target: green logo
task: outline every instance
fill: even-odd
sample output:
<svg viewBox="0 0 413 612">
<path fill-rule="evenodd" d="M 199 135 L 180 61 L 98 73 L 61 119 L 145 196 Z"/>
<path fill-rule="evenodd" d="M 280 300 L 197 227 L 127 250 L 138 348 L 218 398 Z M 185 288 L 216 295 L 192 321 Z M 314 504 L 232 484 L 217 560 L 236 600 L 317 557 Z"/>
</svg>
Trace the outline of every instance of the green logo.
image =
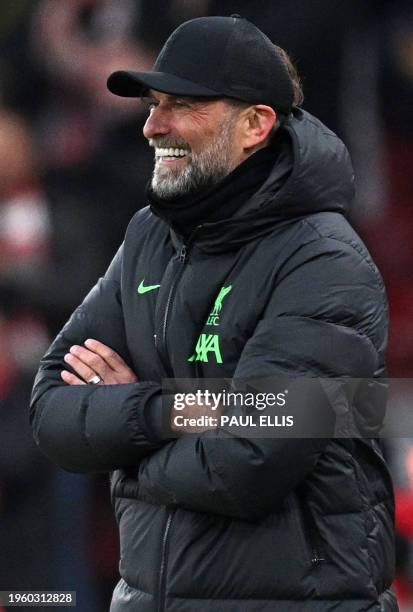
<svg viewBox="0 0 413 612">
<path fill-rule="evenodd" d="M 220 364 L 223 363 L 220 347 L 220 339 L 218 334 L 208 334 L 202 333 L 199 337 L 196 345 L 194 354 L 187 360 L 190 362 L 197 361 L 208 362 L 209 354 L 212 353 L 215 355 L 216 362 Z M 221 312 L 224 299 L 232 289 L 232 285 L 226 287 L 222 287 L 214 303 L 213 308 L 208 317 L 206 324 L 208 326 L 219 326 L 219 317 Z"/>
<path fill-rule="evenodd" d="M 219 315 L 222 309 L 222 305 L 223 301 L 226 296 L 232 289 L 232 285 L 226 287 L 222 287 L 215 301 L 214 306 L 211 312 L 208 317 L 206 325 L 210 325 L 217 326 L 219 325 Z"/>
<path fill-rule="evenodd" d="M 215 355 L 217 363 L 223 363 L 219 345 L 219 336 L 216 334 L 201 334 L 198 339 L 197 344 L 195 348 L 195 352 L 188 360 L 188 362 L 199 361 L 204 362 L 208 362 L 208 354 L 212 351 Z"/>
<path fill-rule="evenodd" d="M 143 279 L 137 289 L 137 291 L 139 294 L 143 294 L 147 292 L 151 291 L 160 287 L 160 285 L 161 284 L 144 286 L 144 281 Z"/>
</svg>

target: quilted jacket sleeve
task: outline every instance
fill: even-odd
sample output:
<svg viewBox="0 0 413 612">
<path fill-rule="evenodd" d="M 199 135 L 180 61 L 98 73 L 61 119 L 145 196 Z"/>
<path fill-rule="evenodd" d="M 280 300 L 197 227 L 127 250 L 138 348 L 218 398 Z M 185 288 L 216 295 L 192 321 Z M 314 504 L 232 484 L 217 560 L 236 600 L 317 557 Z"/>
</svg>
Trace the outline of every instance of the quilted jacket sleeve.
<svg viewBox="0 0 413 612">
<path fill-rule="evenodd" d="M 385 292 L 379 275 L 368 256 L 355 250 L 353 246 L 326 239 L 320 239 L 303 248 L 287 263 L 264 314 L 242 352 L 234 378 L 246 379 L 270 376 L 349 377 L 371 377 L 379 375 L 383 366 L 382 355 L 386 340 L 387 316 Z M 139 469 L 139 489 L 141 498 L 149 501 L 248 520 L 259 520 L 281 503 L 291 490 L 299 484 L 314 467 L 328 440 L 323 438 L 273 438 L 249 439 L 233 436 L 228 432 L 207 432 L 199 436 L 186 435 L 143 460 Z M 302 412 L 308 411 L 308 419 L 324 417 L 315 413 L 321 406 L 316 402 L 309 402 L 303 397 Z"/>
<path fill-rule="evenodd" d="M 159 447 L 159 443 L 153 441 L 145 416 L 145 409 L 160 390 L 159 384 L 142 382 L 136 384 L 99 386 L 91 385 L 70 386 L 63 382 L 60 376 L 61 369 L 68 369 L 63 357 L 73 344 L 82 344 L 88 338 L 96 338 L 114 349 L 132 368 L 126 344 L 120 295 L 120 278 L 122 254 L 121 246 L 104 277 L 100 279 L 58 335 L 41 362 L 32 393 L 30 416 L 35 439 L 41 450 L 54 462 L 67 470 L 81 472 L 110 470 L 137 464 L 142 457 Z"/>
</svg>

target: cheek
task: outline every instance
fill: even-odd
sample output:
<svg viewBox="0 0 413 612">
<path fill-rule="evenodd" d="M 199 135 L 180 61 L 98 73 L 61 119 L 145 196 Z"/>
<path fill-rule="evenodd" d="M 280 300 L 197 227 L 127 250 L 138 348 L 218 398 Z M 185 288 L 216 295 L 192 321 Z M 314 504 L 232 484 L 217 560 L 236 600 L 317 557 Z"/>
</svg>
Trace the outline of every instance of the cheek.
<svg viewBox="0 0 413 612">
<path fill-rule="evenodd" d="M 210 144 L 212 140 L 216 138 L 217 132 L 209 129 L 206 127 L 201 127 L 198 129 L 186 130 L 182 136 L 187 143 L 190 147 L 190 149 L 196 153 L 200 153 Z"/>
<path fill-rule="evenodd" d="M 170 131 L 169 135 L 175 135 L 181 141 L 185 142 L 189 148 L 195 152 L 201 152 L 213 140 L 219 135 L 221 130 L 220 126 L 224 118 L 223 113 L 215 111 L 212 115 L 210 111 L 200 111 L 180 114 L 174 117 L 174 123 Z"/>
</svg>

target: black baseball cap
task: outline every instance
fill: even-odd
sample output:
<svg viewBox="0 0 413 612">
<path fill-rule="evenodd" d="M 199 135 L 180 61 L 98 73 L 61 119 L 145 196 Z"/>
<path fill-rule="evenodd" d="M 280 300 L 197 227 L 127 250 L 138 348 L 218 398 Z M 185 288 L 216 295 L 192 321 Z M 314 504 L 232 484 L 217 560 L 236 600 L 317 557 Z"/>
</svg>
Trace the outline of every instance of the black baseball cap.
<svg viewBox="0 0 413 612">
<path fill-rule="evenodd" d="M 266 35 L 249 21 L 237 15 L 229 17 L 218 16 L 193 19 L 182 24 L 171 34 L 161 51 L 151 72 L 139 72 L 131 70 L 117 71 L 110 75 L 107 84 L 108 88 L 112 93 L 126 97 L 144 97 L 150 89 L 173 95 L 216 98 L 227 97 L 245 101 L 254 104 L 266 104 L 282 114 L 290 114 L 294 97 L 293 84 L 286 65 L 276 52 L 274 45 Z"/>
</svg>

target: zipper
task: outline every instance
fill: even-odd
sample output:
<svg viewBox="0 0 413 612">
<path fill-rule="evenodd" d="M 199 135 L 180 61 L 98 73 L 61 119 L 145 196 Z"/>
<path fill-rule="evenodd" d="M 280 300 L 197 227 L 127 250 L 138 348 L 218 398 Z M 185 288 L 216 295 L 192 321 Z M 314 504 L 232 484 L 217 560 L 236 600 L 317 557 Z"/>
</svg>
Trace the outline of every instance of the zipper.
<svg viewBox="0 0 413 612">
<path fill-rule="evenodd" d="M 311 553 L 311 563 L 314 565 L 318 565 L 326 560 L 325 559 L 322 554 L 317 543 L 316 533 L 316 529 L 314 523 L 313 518 L 310 512 L 308 513 L 302 513 L 303 519 L 304 534 L 308 542 Z"/>
<path fill-rule="evenodd" d="M 187 250 L 187 249 L 186 245 L 182 245 L 179 255 L 179 259 L 180 263 L 184 264 L 186 260 Z"/>
<path fill-rule="evenodd" d="M 314 567 L 321 563 L 325 562 L 325 558 L 321 551 L 317 541 L 317 531 L 312 514 L 304 511 L 301 505 L 300 500 L 297 495 L 293 503 L 297 514 L 298 524 L 298 528 L 302 531 L 305 549 L 310 551 L 309 559 Z"/>
<path fill-rule="evenodd" d="M 319 550 L 312 540 L 309 537 L 311 547 L 312 555 L 311 562 L 313 565 L 317 565 L 325 561 L 325 558 L 321 555 Z"/>
<path fill-rule="evenodd" d="M 163 359 L 164 363 L 169 363 L 166 344 L 166 335 L 168 319 L 172 305 L 175 288 L 182 275 L 187 258 L 188 251 L 193 241 L 195 234 L 202 226 L 197 226 L 188 240 L 188 244 L 182 244 L 181 248 L 178 255 L 178 260 L 181 265 L 171 283 L 169 292 L 162 321 L 161 338 L 162 344 L 158 347 L 158 335 L 155 333 L 155 344 Z M 172 520 L 174 515 L 174 511 L 170 511 L 166 522 L 162 540 L 162 552 L 159 576 L 159 589 L 158 612 L 164 612 L 166 599 L 166 573 L 169 543 L 168 541 Z"/>
<path fill-rule="evenodd" d="M 166 598 L 166 572 L 169 543 L 168 540 L 170 529 L 174 513 L 174 511 L 169 512 L 164 531 L 162 542 L 162 552 L 160 568 L 159 575 L 159 593 L 158 608 L 158 612 L 164 612 L 165 608 Z"/>
<path fill-rule="evenodd" d="M 178 254 L 177 259 L 180 265 L 171 283 L 162 320 L 161 334 L 155 334 L 155 345 L 167 370 L 168 370 L 172 378 L 173 375 L 172 369 L 170 366 L 167 350 L 167 328 L 169 316 L 172 307 L 175 290 L 184 270 L 190 248 L 194 240 L 196 234 L 203 226 L 199 225 L 193 231 L 186 244 L 182 244 Z"/>
<path fill-rule="evenodd" d="M 162 342 L 166 354 L 166 333 L 168 317 L 172 302 L 172 300 L 175 288 L 183 272 L 183 268 L 180 268 L 174 278 L 170 288 L 168 296 L 163 319 L 162 330 Z M 179 253 L 178 258 L 179 263 L 183 266 L 186 262 L 187 252 L 187 246 L 183 244 Z"/>
</svg>

